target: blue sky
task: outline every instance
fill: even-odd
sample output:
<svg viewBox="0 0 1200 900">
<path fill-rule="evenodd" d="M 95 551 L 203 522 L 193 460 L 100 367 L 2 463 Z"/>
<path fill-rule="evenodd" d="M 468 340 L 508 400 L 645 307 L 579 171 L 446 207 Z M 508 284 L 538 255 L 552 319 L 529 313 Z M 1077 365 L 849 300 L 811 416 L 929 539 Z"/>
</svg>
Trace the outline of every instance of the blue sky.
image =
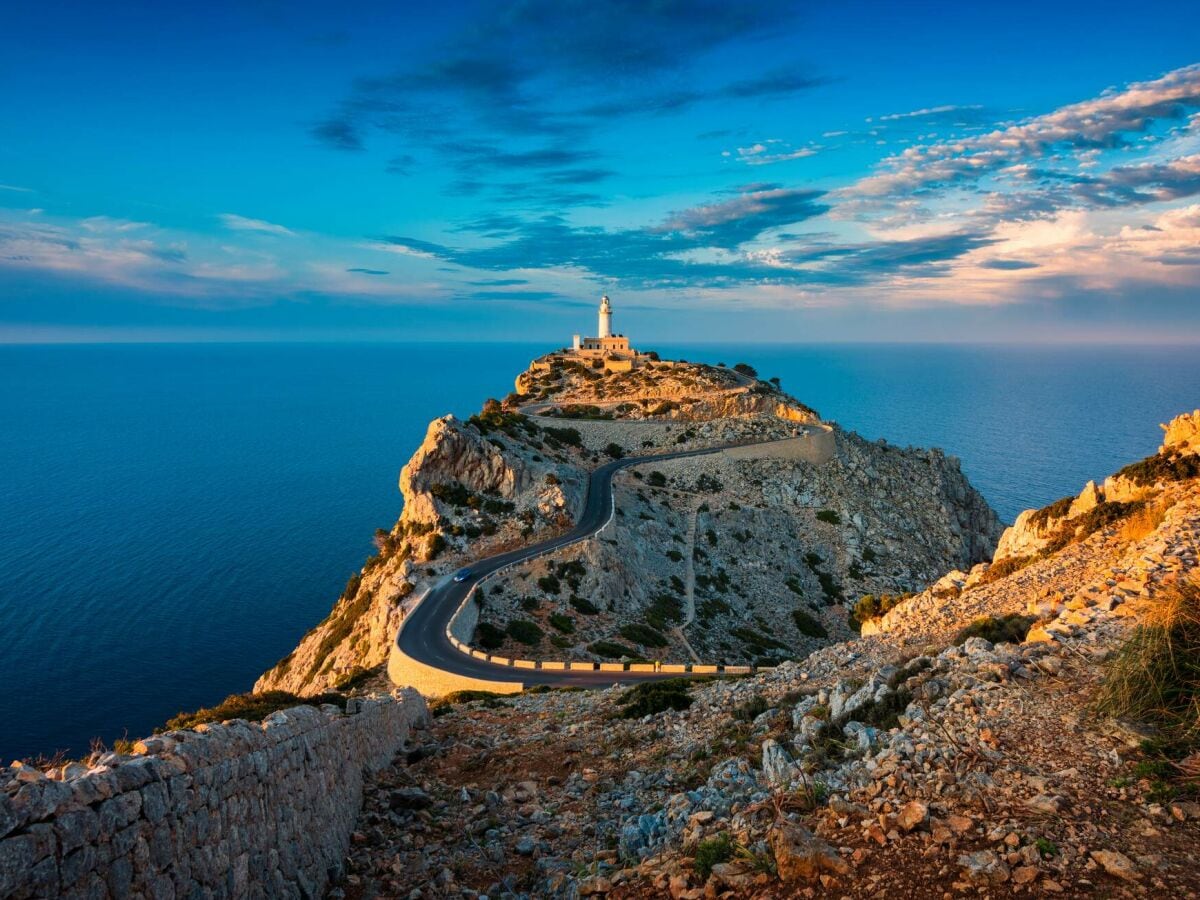
<svg viewBox="0 0 1200 900">
<path fill-rule="evenodd" d="M 1200 12 L 1198 4 L 841 4 L 536 0 L 507 4 L 258 3 L 8 4 L 0 49 L 0 340 L 562 339 L 589 326 L 599 293 L 613 296 L 619 328 L 643 340 L 1191 341 L 1200 339 Z"/>
</svg>

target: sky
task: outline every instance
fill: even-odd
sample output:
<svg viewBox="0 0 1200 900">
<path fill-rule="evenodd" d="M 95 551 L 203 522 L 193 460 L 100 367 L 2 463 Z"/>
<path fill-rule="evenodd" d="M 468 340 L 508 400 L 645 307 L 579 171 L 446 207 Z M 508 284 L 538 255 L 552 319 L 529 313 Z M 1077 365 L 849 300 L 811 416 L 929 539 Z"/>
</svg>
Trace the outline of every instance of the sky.
<svg viewBox="0 0 1200 900">
<path fill-rule="evenodd" d="M 1200 3 L 859 3 L 524 0 L 506 3 L 250 2 L 69 4 L 12 0 L 0 26 L 0 342 L 208 340 L 544 340 L 559 344 L 593 329 L 599 295 L 612 296 L 615 327 L 644 345 L 656 341 L 1198 342 L 1200 327 Z"/>
</svg>

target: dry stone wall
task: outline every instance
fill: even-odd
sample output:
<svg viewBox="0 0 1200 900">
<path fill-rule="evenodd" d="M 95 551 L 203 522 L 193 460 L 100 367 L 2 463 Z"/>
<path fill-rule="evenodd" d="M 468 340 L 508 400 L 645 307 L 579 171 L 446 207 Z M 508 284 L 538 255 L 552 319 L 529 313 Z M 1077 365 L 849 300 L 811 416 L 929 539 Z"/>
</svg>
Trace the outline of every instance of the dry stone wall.
<svg viewBox="0 0 1200 900">
<path fill-rule="evenodd" d="M 27 766 L 0 769 L 0 898 L 85 897 L 217 898 L 322 896 L 343 862 L 362 802 L 364 770 L 376 771 L 392 761 L 414 727 L 428 722 L 427 705 L 416 691 L 409 689 L 370 699 L 350 700 L 345 713 L 334 706 L 301 706 L 272 714 L 259 724 L 238 720 L 157 736 L 138 743 L 134 755 L 105 754 L 92 767 L 72 763 L 49 777 Z"/>
</svg>

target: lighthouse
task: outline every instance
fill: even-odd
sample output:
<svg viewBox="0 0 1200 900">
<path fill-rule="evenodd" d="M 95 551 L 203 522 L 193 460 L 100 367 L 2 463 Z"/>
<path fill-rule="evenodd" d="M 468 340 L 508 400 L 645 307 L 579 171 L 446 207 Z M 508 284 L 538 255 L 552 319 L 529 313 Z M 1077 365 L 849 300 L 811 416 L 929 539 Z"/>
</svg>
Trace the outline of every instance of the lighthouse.
<svg viewBox="0 0 1200 900">
<path fill-rule="evenodd" d="M 602 339 L 612 337 L 612 330 L 611 326 L 612 314 L 611 306 L 608 296 L 604 294 L 599 311 L 599 328 L 598 337 Z"/>
</svg>

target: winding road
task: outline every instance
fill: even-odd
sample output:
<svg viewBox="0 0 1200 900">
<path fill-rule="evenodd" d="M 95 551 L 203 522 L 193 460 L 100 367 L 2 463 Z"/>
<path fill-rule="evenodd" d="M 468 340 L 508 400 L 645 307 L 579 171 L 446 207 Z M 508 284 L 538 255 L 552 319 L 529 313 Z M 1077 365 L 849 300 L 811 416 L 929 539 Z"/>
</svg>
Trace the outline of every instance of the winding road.
<svg viewBox="0 0 1200 900">
<path fill-rule="evenodd" d="M 540 684 L 598 686 L 668 677 L 668 673 L 599 671 L 583 669 L 560 670 L 515 668 L 470 656 L 455 647 L 447 636 L 447 626 L 473 586 L 487 576 L 506 566 L 524 561 L 590 537 L 604 528 L 614 513 L 612 482 L 614 474 L 621 469 L 649 462 L 671 460 L 707 455 L 735 448 L 777 443 L 773 441 L 727 444 L 701 449 L 618 459 L 605 464 L 591 473 L 583 511 L 574 527 L 563 535 L 479 560 L 469 566 L 473 576 L 459 584 L 448 578 L 434 586 L 403 621 L 396 637 L 398 648 L 411 659 L 442 671 L 469 678 L 534 685 Z"/>
</svg>

